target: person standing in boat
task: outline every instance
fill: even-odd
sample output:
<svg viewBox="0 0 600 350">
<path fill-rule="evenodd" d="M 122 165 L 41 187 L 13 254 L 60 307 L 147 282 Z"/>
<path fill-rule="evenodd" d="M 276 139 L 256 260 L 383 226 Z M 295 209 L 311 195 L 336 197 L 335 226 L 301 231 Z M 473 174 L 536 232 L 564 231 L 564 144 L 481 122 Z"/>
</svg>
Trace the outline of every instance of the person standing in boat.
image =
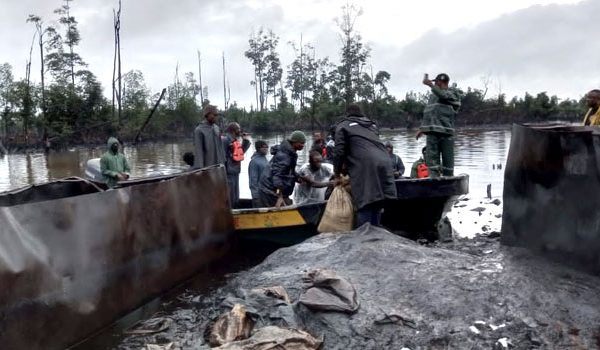
<svg viewBox="0 0 600 350">
<path fill-rule="evenodd" d="M 107 183 L 109 187 L 115 187 L 118 181 L 124 181 L 128 179 L 130 170 L 128 163 L 124 155 L 118 151 L 120 143 L 116 137 L 110 137 L 107 142 L 108 150 L 102 156 L 100 160 L 101 173 L 105 182 Z"/>
<path fill-rule="evenodd" d="M 379 138 L 379 131 L 374 121 L 363 115 L 358 105 L 352 104 L 347 107 L 346 115 L 337 125 L 334 137 L 335 142 L 333 162 L 335 177 L 340 178 L 344 164 L 346 164 L 351 186 L 354 205 L 357 210 L 357 227 L 369 222 L 374 225 L 379 225 L 383 208 L 386 200 L 395 199 L 397 196 L 392 167 L 389 155 L 384 145 Z"/>
<path fill-rule="evenodd" d="M 294 131 L 287 140 L 283 141 L 274 157 L 271 160 L 270 166 L 265 172 L 259 183 L 259 189 L 260 207 L 280 207 L 283 205 L 290 205 L 292 201 L 288 198 L 293 193 L 295 183 L 299 180 L 295 171 L 298 157 L 297 152 L 303 149 L 306 142 L 306 135 L 301 131 Z"/>
<path fill-rule="evenodd" d="M 259 192 L 259 182 L 264 172 L 268 167 L 269 163 L 266 156 L 269 151 L 268 143 L 262 140 L 255 141 L 255 152 L 252 156 L 248 169 L 249 179 L 249 185 L 251 193 L 253 207 L 260 207 Z"/>
<path fill-rule="evenodd" d="M 429 177 L 429 173 L 428 168 L 425 161 L 426 149 L 426 147 L 422 147 L 422 156 L 416 161 L 412 165 L 410 177 L 413 178 L 425 178 Z"/>
<path fill-rule="evenodd" d="M 225 152 L 227 179 L 229 189 L 230 205 L 234 208 L 238 207 L 239 195 L 239 175 L 241 171 L 241 163 L 244 159 L 245 153 L 249 148 L 251 144 L 249 140 L 249 135 L 245 134 L 242 135 L 241 127 L 238 123 L 232 122 L 227 126 L 226 133 L 222 139 L 224 152 Z"/>
<path fill-rule="evenodd" d="M 329 181 L 333 174 L 328 168 L 322 166 L 323 158 L 321 154 L 317 151 L 311 151 L 309 155 L 309 162 L 301 167 L 298 171 L 298 177 L 301 179 L 301 183 L 296 186 L 294 200 L 297 205 L 311 201 L 321 201 L 325 200 L 325 195 L 326 187 L 334 185 L 331 181 Z"/>
<path fill-rule="evenodd" d="M 313 143 L 311 147 L 310 151 L 317 151 L 324 158 L 326 158 L 327 154 L 326 146 L 325 145 L 325 141 L 321 135 L 321 133 L 315 133 L 313 136 Z"/>
<path fill-rule="evenodd" d="M 600 126 L 600 90 L 594 89 L 589 92 L 586 96 L 586 102 L 589 109 L 588 110 L 584 118 L 583 123 L 584 126 Z"/>
<path fill-rule="evenodd" d="M 428 75 L 424 75 L 423 84 L 431 88 L 431 96 L 428 105 L 425 107 L 422 124 L 416 136 L 418 140 L 424 133 L 426 136 L 426 143 L 427 151 L 425 160 L 429 169 L 429 173 L 431 177 L 448 176 L 453 176 L 454 172 L 454 120 L 461 105 L 459 93 L 453 88 L 448 87 L 450 79 L 447 74 L 443 73 L 438 75 L 434 80 L 429 80 Z"/>
<path fill-rule="evenodd" d="M 405 171 L 405 167 L 401 158 L 393 152 L 393 146 L 391 142 L 387 141 L 385 144 L 385 146 L 389 154 L 390 158 L 392 162 L 392 166 L 394 174 L 395 179 L 401 178 Z"/>
<path fill-rule="evenodd" d="M 204 121 L 199 124 L 194 131 L 194 169 L 202 168 L 218 164 L 225 164 L 225 154 L 220 135 L 220 130 L 217 124 L 218 112 L 215 106 L 207 105 L 203 111 Z"/>
</svg>

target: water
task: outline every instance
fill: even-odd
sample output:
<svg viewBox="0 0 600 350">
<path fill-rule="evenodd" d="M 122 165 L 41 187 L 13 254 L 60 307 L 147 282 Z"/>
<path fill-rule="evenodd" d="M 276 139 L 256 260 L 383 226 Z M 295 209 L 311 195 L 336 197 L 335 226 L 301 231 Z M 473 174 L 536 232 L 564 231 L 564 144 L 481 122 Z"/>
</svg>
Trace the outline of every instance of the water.
<svg viewBox="0 0 600 350">
<path fill-rule="evenodd" d="M 492 230 L 500 230 L 499 220 L 491 219 L 501 214 L 501 207 L 486 207 L 486 211 L 481 215 L 485 220 L 475 213 L 475 220 L 471 211 L 475 206 L 489 202 L 485 200 L 487 184 L 491 184 L 493 198 L 501 198 L 503 186 L 503 170 L 510 142 L 510 129 L 499 130 L 460 130 L 455 137 L 455 174 L 470 174 L 469 206 L 455 208 L 450 216 L 454 228 L 463 236 L 472 236 L 476 231 L 480 233 L 482 225 L 489 225 Z M 13 154 L 0 158 L 0 191 L 6 191 L 32 184 L 45 182 L 71 176 L 83 176 L 85 164 L 88 159 L 100 157 L 105 148 L 76 148 L 61 152 L 51 153 L 47 156 L 42 153 Z M 175 143 L 166 143 L 144 144 L 134 147 L 126 146 L 124 152 L 130 164 L 132 178 L 152 175 L 176 173 L 188 168 L 182 161 L 182 154 L 193 149 L 191 141 Z M 401 157 L 406 167 L 405 175 L 410 175 L 411 164 L 421 156 L 421 150 L 425 143 L 424 138 L 415 140 L 415 133 L 404 130 L 389 130 L 382 133 L 382 140 L 392 142 L 395 153 Z M 254 150 L 252 146 L 243 162 L 240 178 L 240 190 L 242 198 L 250 198 L 247 169 Z M 254 135 L 255 140 L 261 138 L 271 145 L 282 142 L 283 135 Z M 299 165 L 307 161 L 309 144 L 305 149 L 299 153 Z M 502 165 L 502 170 L 497 169 L 498 164 Z"/>
</svg>

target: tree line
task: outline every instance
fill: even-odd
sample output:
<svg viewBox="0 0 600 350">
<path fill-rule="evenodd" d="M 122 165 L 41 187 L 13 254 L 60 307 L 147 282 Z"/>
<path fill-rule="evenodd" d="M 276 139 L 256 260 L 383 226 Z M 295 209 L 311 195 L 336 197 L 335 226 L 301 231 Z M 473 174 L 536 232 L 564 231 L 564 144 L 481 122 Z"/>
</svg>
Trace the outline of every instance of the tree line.
<svg viewBox="0 0 600 350">
<path fill-rule="evenodd" d="M 107 99 L 97 78 L 77 51 L 81 39 L 76 18 L 71 13 L 73 0 L 63 0 L 63 4 L 55 10 L 58 25 L 47 25 L 42 17 L 32 14 L 25 20 L 33 26 L 35 34 L 28 55 L 24 79 L 15 79 L 13 69 L 8 63 L 0 64 L 0 133 L 5 144 L 33 146 L 50 142 L 55 145 L 102 143 L 108 135 L 116 135 L 125 140 L 131 140 L 140 129 L 161 93 L 149 90 L 141 70 L 132 70 L 120 75 L 120 53 L 115 52 L 115 70 L 112 102 Z M 288 43 L 295 58 L 285 66 L 280 59 L 280 37 L 270 29 L 261 28 L 250 34 L 245 55 L 253 69 L 253 78 L 249 85 L 255 91 L 255 100 L 250 108 L 241 107 L 235 101 L 231 104 L 226 72 L 225 54 L 223 60 L 224 121 L 237 121 L 246 129 L 259 132 L 284 131 L 295 129 L 327 130 L 351 103 L 359 103 L 365 112 L 383 127 L 397 128 L 402 127 L 413 128 L 419 125 L 429 94 L 409 92 L 401 98 L 391 95 L 387 89 L 392 76 L 387 70 L 374 70 L 370 63 L 371 51 L 355 28 L 363 10 L 353 5 L 345 5 L 336 21 L 340 42 L 338 63 L 328 57 L 318 57 L 312 43 Z M 456 121 L 461 126 L 556 120 L 578 121 L 585 110 L 584 100 L 560 99 L 545 92 L 510 98 L 500 92 L 492 97 L 488 93 L 489 80 L 485 80 L 483 88 L 459 87 L 462 97 L 462 107 Z M 202 107 L 210 102 L 208 87 L 201 84 L 200 52 L 198 52 L 199 68 L 197 77 L 193 72 L 180 73 L 177 65 L 173 81 L 167 87 L 165 97 L 142 134 L 145 140 L 187 137 L 201 118 Z M 38 82 L 34 82 L 31 70 L 34 48 L 39 52 L 40 69 Z M 119 45 L 120 7 L 115 13 L 115 51 Z"/>
</svg>

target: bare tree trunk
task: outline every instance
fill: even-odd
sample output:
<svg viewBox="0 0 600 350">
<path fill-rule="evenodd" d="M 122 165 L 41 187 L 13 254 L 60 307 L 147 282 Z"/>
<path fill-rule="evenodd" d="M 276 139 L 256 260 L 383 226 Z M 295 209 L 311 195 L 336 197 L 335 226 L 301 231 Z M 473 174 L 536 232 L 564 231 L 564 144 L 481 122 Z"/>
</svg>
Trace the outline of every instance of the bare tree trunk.
<svg viewBox="0 0 600 350">
<path fill-rule="evenodd" d="M 222 65 L 223 79 L 223 83 L 224 103 L 224 110 L 225 112 L 228 108 L 227 94 L 226 81 L 226 72 L 225 59 L 225 55 L 223 51 L 222 56 Z"/>
<path fill-rule="evenodd" d="M 164 88 L 163 89 L 159 97 L 154 106 L 150 112 L 144 123 L 136 135 L 134 139 L 134 144 L 138 144 L 140 136 L 144 128 L 146 127 L 154 113 L 158 107 L 165 94 L 167 90 L 168 89 Z"/>
<path fill-rule="evenodd" d="M 30 105 L 30 109 L 31 107 L 31 90 L 30 86 L 31 76 L 31 71 L 32 55 L 35 39 L 36 34 L 34 34 L 30 47 L 29 58 L 26 65 L 26 94 L 25 98 L 29 101 L 27 101 Z M 28 145 L 29 138 L 28 136 L 29 120 L 31 109 L 29 111 L 23 111 L 23 129 L 26 142 Z"/>
<path fill-rule="evenodd" d="M 202 78 L 201 59 L 201 55 L 199 50 L 197 51 L 198 57 L 198 63 L 199 77 L 200 97 L 200 106 L 202 107 L 204 103 L 203 87 L 202 82 Z"/>
<path fill-rule="evenodd" d="M 116 116 L 115 109 L 115 99 L 116 89 L 115 85 L 116 81 L 116 76 L 117 54 L 117 17 L 116 12 L 113 8 L 113 15 L 114 37 L 114 51 L 113 62 L 112 85 L 112 120 L 114 121 Z"/>
<path fill-rule="evenodd" d="M 118 113 L 119 127 L 121 127 L 123 122 L 122 117 L 122 78 L 122 74 L 121 67 L 122 69 L 121 61 L 120 38 L 120 34 L 121 18 L 120 20 L 121 12 L 121 0 L 119 0 L 119 8 L 117 13 L 118 15 L 118 25 L 116 34 L 117 36 L 117 45 L 118 67 L 118 87 L 119 91 L 118 96 Z"/>
<path fill-rule="evenodd" d="M 255 68 L 255 78 L 254 83 L 255 81 L 254 87 L 255 85 L 256 104 L 257 110 L 259 107 L 259 102 L 258 85 L 258 76 Z"/>
<path fill-rule="evenodd" d="M 122 83 L 121 66 L 120 43 L 120 29 L 121 21 L 120 23 L 121 9 L 121 0 L 119 0 L 119 6 L 117 11 L 113 10 L 114 38 L 113 74 L 112 77 L 112 118 L 113 120 L 117 119 L 119 128 L 122 126 Z M 114 107 L 116 102 L 117 108 Z"/>
<path fill-rule="evenodd" d="M 44 141 L 47 137 L 48 130 L 47 132 L 46 108 L 45 89 L 44 64 L 45 64 L 44 60 L 43 41 L 43 36 L 44 32 L 41 21 L 38 25 L 39 40 L 40 54 L 41 76 L 41 88 L 42 100 L 41 105 L 43 125 L 44 125 L 43 136 Z"/>
<path fill-rule="evenodd" d="M 73 43 L 70 39 L 67 43 L 69 47 L 70 55 L 70 65 L 71 75 L 72 85 L 71 87 L 74 92 L 75 86 L 74 62 L 73 56 L 74 58 Z M 67 29 L 70 33 L 72 29 L 72 25 L 70 21 L 70 7 L 69 2 L 74 1 L 72 0 L 64 0 L 66 3 L 66 8 L 65 6 L 67 19 L 69 19 L 68 23 L 68 27 Z"/>
<path fill-rule="evenodd" d="M 179 78 L 178 73 L 179 65 L 177 61 L 176 67 L 174 80 L 175 86 L 176 107 L 177 109 L 179 102 L 179 92 L 180 94 L 179 87 Z"/>
</svg>

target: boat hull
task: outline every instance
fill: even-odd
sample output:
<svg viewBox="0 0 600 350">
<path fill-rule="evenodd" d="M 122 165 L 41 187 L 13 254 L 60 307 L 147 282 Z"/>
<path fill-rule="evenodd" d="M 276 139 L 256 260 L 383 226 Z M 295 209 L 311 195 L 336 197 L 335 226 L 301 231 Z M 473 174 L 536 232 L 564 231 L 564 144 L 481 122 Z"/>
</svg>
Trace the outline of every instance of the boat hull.
<svg viewBox="0 0 600 350">
<path fill-rule="evenodd" d="M 305 204 L 297 206 L 285 207 L 280 209 L 270 208 L 246 209 L 237 209 L 233 210 L 234 225 L 237 237 L 246 240 L 255 240 L 264 241 L 280 245 L 291 245 L 299 243 L 312 236 L 317 234 L 317 228 L 326 206 L 326 201 Z"/>
<path fill-rule="evenodd" d="M 466 174 L 460 176 L 431 179 L 401 179 L 396 181 L 398 199 L 387 202 L 382 217 L 382 224 L 387 228 L 401 233 L 410 237 L 423 236 L 433 239 L 438 238 L 441 234 L 451 234 L 451 227 L 445 217 L 459 196 L 468 193 L 469 178 Z M 317 228 L 326 206 L 326 202 L 317 202 L 278 209 L 271 208 L 251 209 L 233 209 L 234 224 L 237 237 L 244 239 L 261 240 L 286 245 L 296 244 L 318 233 Z M 247 199 L 243 204 L 249 205 Z"/>
<path fill-rule="evenodd" d="M 587 270 L 600 271 L 600 195 L 600 135 L 597 128 L 581 127 L 514 125 L 504 178 L 504 199 L 501 243 L 509 245 L 526 247 L 534 251 L 540 252 L 572 265 L 580 266 Z"/>
<path fill-rule="evenodd" d="M 469 175 L 458 175 L 460 176 L 417 179 L 401 179 L 396 181 L 398 199 L 387 202 L 382 217 L 382 225 L 393 231 L 399 231 L 404 235 L 414 238 L 422 236 L 432 239 L 444 238 L 452 233 L 449 221 L 445 219 L 447 214 L 460 196 L 468 193 L 469 185 Z"/>
<path fill-rule="evenodd" d="M 117 318 L 184 280 L 222 256 L 226 251 L 229 234 L 233 231 L 232 219 L 227 196 L 225 169 L 221 166 L 176 175 L 125 182 L 122 188 L 93 193 L 94 184 L 86 180 L 71 181 L 67 187 L 58 182 L 32 187 L 0 197 L 0 226 L 0 285 L 0 344 L 6 349 L 57 349 L 70 346 L 111 323 Z M 89 189 L 90 194 L 72 195 L 78 191 L 73 186 Z M 62 187 L 66 198 L 54 199 Z M 51 194 L 48 201 L 43 199 L 44 188 Z"/>
</svg>

